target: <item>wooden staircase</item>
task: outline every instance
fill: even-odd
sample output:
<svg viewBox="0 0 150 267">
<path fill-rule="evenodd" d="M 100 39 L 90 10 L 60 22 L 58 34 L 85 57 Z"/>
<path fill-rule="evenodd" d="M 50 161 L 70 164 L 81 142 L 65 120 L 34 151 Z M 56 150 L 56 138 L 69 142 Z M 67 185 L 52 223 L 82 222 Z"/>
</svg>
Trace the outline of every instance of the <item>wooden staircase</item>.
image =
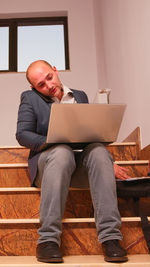
<svg viewBox="0 0 150 267">
<path fill-rule="evenodd" d="M 1 147 L 0 150 L 0 266 L 45 266 L 46 264 L 37 262 L 35 257 L 36 243 L 38 237 L 37 230 L 39 227 L 39 217 L 40 189 L 30 187 L 29 173 L 27 161 L 29 150 L 23 147 Z M 63 220 L 62 249 L 64 257 L 64 263 L 60 265 L 71 266 L 107 266 L 111 264 L 113 266 L 141 266 L 145 265 L 150 266 L 150 257 L 148 254 L 148 250 L 141 227 L 140 218 L 135 216 L 132 208 L 133 204 L 131 199 L 124 199 L 118 198 L 119 209 L 122 217 L 122 224 L 121 231 L 124 237 L 122 243 L 123 247 L 127 250 L 129 257 L 129 262 L 118 265 L 104 262 L 101 245 L 98 243 L 95 225 L 93 215 L 93 208 L 90 193 L 88 188 L 82 189 L 74 188 L 70 188 L 67 201 L 66 208 Z M 140 129 L 138 128 L 121 143 L 114 143 L 107 146 L 115 161 L 119 165 L 127 168 L 131 177 L 139 176 L 147 176 L 149 169 L 149 158 L 144 157 L 144 152 L 142 152 L 140 144 Z M 149 197 L 141 200 L 144 204 L 145 209 L 149 210 Z M 56 264 L 49 264 L 55 267 Z"/>
</svg>

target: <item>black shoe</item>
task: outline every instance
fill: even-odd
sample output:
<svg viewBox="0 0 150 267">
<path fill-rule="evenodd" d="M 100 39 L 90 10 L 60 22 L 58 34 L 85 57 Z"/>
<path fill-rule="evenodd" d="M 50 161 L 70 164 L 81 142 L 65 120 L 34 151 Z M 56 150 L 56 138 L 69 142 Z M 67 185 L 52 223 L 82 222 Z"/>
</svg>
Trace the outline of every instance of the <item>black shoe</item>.
<svg viewBox="0 0 150 267">
<path fill-rule="evenodd" d="M 125 250 L 120 246 L 119 242 L 120 241 L 116 239 L 114 240 L 109 240 L 102 243 L 102 246 L 104 254 L 104 260 L 108 262 L 124 262 L 128 261 L 128 258 Z"/>
<path fill-rule="evenodd" d="M 36 254 L 37 260 L 41 262 L 54 263 L 62 263 L 63 261 L 62 255 L 58 245 L 57 243 L 50 241 L 49 241 L 42 243 L 38 244 L 36 250 Z"/>
</svg>

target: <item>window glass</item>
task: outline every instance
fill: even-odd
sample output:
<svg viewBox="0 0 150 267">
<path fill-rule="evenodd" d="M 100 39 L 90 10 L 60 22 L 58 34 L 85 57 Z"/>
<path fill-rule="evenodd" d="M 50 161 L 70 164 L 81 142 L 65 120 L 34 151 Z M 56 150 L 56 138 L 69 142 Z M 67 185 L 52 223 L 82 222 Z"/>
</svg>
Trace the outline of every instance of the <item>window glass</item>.
<svg viewBox="0 0 150 267">
<path fill-rule="evenodd" d="M 9 60 L 8 61 L 9 53 L 9 27 L 0 27 L 0 70 L 8 70 L 9 68 L 8 64 Z"/>
<path fill-rule="evenodd" d="M 36 60 L 41 59 L 42 59 L 47 61 L 54 66 L 59 70 L 65 70 L 65 53 L 64 42 L 65 44 L 64 37 L 64 26 L 62 25 L 44 25 L 40 26 L 18 26 L 18 38 L 17 49 L 18 47 L 17 56 L 18 64 L 17 71 L 20 72 L 25 72 L 30 63 Z"/>
</svg>

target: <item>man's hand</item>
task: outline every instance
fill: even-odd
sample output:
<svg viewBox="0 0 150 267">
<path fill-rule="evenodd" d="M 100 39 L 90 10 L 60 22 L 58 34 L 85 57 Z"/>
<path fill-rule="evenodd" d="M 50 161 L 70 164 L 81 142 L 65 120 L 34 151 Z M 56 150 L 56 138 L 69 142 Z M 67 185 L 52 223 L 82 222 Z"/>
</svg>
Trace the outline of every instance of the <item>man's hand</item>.
<svg viewBox="0 0 150 267">
<path fill-rule="evenodd" d="M 131 177 L 127 174 L 128 170 L 126 168 L 122 167 L 118 166 L 120 165 L 114 164 L 114 167 L 115 177 L 121 180 L 124 180 L 129 178 Z"/>
</svg>

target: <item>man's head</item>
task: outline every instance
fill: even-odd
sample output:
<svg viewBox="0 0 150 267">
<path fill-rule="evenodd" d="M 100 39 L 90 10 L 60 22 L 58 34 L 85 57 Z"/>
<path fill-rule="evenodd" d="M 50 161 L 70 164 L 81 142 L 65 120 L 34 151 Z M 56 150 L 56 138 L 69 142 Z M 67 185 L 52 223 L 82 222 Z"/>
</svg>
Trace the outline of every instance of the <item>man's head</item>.
<svg viewBox="0 0 150 267">
<path fill-rule="evenodd" d="M 37 60 L 30 64 L 27 70 L 26 75 L 27 80 L 28 80 L 32 87 L 33 87 L 38 91 L 44 95 L 46 96 L 53 97 L 57 97 L 60 101 L 61 99 L 63 94 L 61 81 L 60 80 L 58 76 L 58 72 L 55 67 L 53 67 L 47 62 L 43 60 Z"/>
</svg>

